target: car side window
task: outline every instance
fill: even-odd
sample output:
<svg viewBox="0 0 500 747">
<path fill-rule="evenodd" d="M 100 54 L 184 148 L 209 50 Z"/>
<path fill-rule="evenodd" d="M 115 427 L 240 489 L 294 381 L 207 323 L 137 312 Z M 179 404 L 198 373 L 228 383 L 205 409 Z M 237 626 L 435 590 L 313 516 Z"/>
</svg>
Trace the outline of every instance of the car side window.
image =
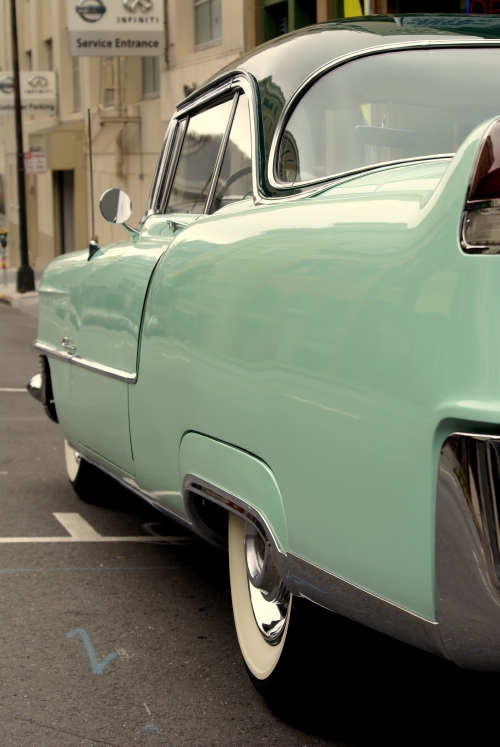
<svg viewBox="0 0 500 747">
<path fill-rule="evenodd" d="M 190 117 L 181 148 L 167 206 L 165 212 L 196 213 L 203 213 L 214 171 L 222 140 L 226 130 L 233 103 L 231 99 Z"/>
<path fill-rule="evenodd" d="M 252 195 L 251 138 L 250 115 L 248 97 L 242 93 L 239 98 L 218 180 L 214 198 L 210 212 L 212 213 L 227 205 Z"/>
</svg>

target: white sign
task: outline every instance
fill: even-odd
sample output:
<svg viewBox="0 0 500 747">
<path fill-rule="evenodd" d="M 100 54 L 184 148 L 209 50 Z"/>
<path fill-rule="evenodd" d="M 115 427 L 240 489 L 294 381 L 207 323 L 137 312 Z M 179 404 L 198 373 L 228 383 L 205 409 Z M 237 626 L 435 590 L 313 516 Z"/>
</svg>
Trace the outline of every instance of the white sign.
<svg viewBox="0 0 500 747">
<path fill-rule="evenodd" d="M 21 71 L 20 76 L 21 104 L 23 113 L 42 113 L 49 116 L 56 113 L 56 76 L 54 71 Z M 0 71 L 0 115 L 14 114 L 14 81 L 12 72 Z"/>
<path fill-rule="evenodd" d="M 162 54 L 164 45 L 164 0 L 67 0 L 67 11 L 70 54 L 74 56 L 158 56 Z"/>
<path fill-rule="evenodd" d="M 47 171 L 47 154 L 42 151 L 30 151 L 24 153 L 24 166 L 26 174 L 45 174 Z"/>
</svg>

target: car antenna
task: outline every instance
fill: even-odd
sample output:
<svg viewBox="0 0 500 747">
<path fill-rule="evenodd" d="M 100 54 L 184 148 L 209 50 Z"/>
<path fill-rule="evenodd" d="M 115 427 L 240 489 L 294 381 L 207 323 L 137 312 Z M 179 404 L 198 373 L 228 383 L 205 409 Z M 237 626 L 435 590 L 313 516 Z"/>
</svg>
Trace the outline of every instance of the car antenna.
<svg viewBox="0 0 500 747">
<path fill-rule="evenodd" d="M 91 219 L 92 233 L 89 245 L 89 252 L 88 261 L 92 258 L 94 254 L 98 251 L 99 247 L 95 239 L 95 222 L 94 199 L 93 165 L 92 148 L 91 125 L 91 115 L 90 106 L 87 109 L 87 130 L 88 142 L 89 164 L 90 186 L 91 208 Z"/>
</svg>

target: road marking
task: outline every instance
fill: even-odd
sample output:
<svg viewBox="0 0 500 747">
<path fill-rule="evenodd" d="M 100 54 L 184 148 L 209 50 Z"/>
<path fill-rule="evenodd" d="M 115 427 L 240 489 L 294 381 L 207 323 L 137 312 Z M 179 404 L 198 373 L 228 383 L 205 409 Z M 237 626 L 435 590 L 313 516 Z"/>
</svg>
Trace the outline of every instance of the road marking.
<svg viewBox="0 0 500 747">
<path fill-rule="evenodd" d="M 0 575 L 11 575 L 21 573 L 40 573 L 63 572 L 84 572 L 107 571 L 147 571 L 170 570 L 189 570 L 190 566 L 152 566 L 136 567 L 132 566 L 128 567 L 111 567 L 99 566 L 97 567 L 88 567 L 48 568 L 40 568 L 0 569 Z"/>
<path fill-rule="evenodd" d="M 20 393 L 23 392 L 23 393 L 27 391 L 26 388 L 1 388 L 0 386 L 0 392 L 16 392 Z"/>
<path fill-rule="evenodd" d="M 116 658 L 117 654 L 113 651 L 100 662 L 98 660 L 86 630 L 79 628 L 75 628 L 67 633 L 66 637 L 71 639 L 76 635 L 80 635 L 90 660 L 93 674 L 100 675 L 104 669 L 112 660 Z"/>
<path fill-rule="evenodd" d="M 84 542 L 160 542 L 164 544 L 177 545 L 189 544 L 196 541 L 196 537 L 182 536 L 112 536 L 104 536 L 95 531 L 78 513 L 63 513 L 55 512 L 54 516 L 68 532 L 70 536 L 42 537 L 0 537 L 0 544 L 37 543 L 61 543 Z"/>
<path fill-rule="evenodd" d="M 60 513 L 56 512 L 53 515 L 62 525 L 74 540 L 79 541 L 93 541 L 100 540 L 101 535 L 95 531 L 87 521 L 77 513 Z"/>
</svg>

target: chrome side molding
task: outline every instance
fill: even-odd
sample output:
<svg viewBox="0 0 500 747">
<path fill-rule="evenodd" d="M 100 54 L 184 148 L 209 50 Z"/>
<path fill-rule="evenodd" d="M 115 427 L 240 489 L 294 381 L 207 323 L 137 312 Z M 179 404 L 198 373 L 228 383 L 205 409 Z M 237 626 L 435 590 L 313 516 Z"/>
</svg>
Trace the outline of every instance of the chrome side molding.
<svg viewBox="0 0 500 747">
<path fill-rule="evenodd" d="M 47 344 L 37 340 L 32 343 L 32 348 L 42 353 L 46 356 L 54 359 L 67 362 L 77 366 L 126 383 L 135 384 L 137 380 L 137 372 L 130 372 L 104 365 L 77 355 L 73 352 L 59 350 L 53 346 Z M 76 350 L 71 341 L 64 337 L 62 344 L 66 347 L 72 350 Z M 71 344 L 65 344 L 66 341 Z"/>
<path fill-rule="evenodd" d="M 193 497 L 201 498 L 239 516 L 254 526 L 262 535 L 268 546 L 285 585 L 292 594 L 306 598 L 330 610 L 404 642 L 445 658 L 449 658 L 441 639 L 438 623 L 424 619 L 368 592 L 290 553 L 282 552 L 271 529 L 260 512 L 239 498 L 193 474 L 187 474 L 183 481 L 183 493 L 185 509 L 194 530 L 203 538 L 219 546 L 223 546 L 218 538 L 211 537 L 211 529 L 205 524 L 196 507 Z"/>
</svg>

